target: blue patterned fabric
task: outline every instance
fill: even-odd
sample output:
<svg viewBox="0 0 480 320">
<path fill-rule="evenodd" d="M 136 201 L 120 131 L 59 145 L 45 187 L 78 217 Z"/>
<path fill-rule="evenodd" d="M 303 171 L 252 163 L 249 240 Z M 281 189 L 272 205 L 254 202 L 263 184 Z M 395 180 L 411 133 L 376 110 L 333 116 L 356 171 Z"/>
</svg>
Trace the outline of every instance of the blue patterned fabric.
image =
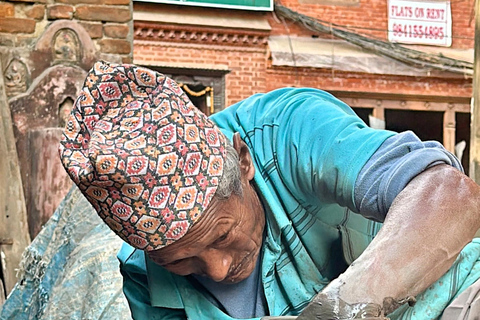
<svg viewBox="0 0 480 320">
<path fill-rule="evenodd" d="M 50 320 L 59 319 L 80 320 L 89 319 L 104 320 L 131 319 L 127 302 L 122 292 L 122 278 L 118 271 L 118 261 L 115 257 L 123 242 L 102 221 L 77 187 L 73 187 L 64 199 L 46 225 L 24 252 L 19 270 L 17 283 L 0 311 L 0 320 Z"/>
</svg>

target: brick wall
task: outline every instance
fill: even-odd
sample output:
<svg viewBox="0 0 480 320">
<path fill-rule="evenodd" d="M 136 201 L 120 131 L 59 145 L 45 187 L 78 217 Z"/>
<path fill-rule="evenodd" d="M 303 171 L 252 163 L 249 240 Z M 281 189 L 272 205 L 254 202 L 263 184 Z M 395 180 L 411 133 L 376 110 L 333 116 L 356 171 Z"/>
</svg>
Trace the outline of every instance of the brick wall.
<svg viewBox="0 0 480 320">
<path fill-rule="evenodd" d="M 463 77 L 447 78 L 394 76 L 366 74 L 362 73 L 341 72 L 323 69 L 303 68 L 294 69 L 286 67 L 277 67 L 275 68 L 269 68 L 266 77 L 266 84 L 267 91 L 282 87 L 288 84 L 299 87 L 305 86 L 319 88 L 325 90 L 363 92 L 408 95 L 448 97 L 471 97 L 472 91 L 472 81 Z"/>
<path fill-rule="evenodd" d="M 247 48 L 223 46 L 209 46 L 186 44 L 175 44 L 169 43 L 136 41 L 134 44 L 134 53 L 135 61 L 144 61 L 150 64 L 164 65 L 166 63 L 186 66 L 194 64 L 198 66 L 211 66 L 220 65 L 227 66 L 230 71 L 225 77 L 226 97 L 226 104 L 227 106 L 246 98 L 254 93 L 263 92 L 267 89 L 265 81 L 266 67 L 266 48 Z"/>
<path fill-rule="evenodd" d="M 277 2 L 291 9 L 318 19 L 327 23 L 331 23 L 344 26 L 348 26 L 352 30 L 359 33 L 376 37 L 385 40 L 387 39 L 388 18 L 387 17 L 387 0 L 382 0 L 360 1 L 358 5 L 342 5 L 342 1 L 338 0 L 329 1 L 330 5 L 306 3 L 300 3 L 302 0 L 284 0 Z M 464 1 L 451 1 L 453 34 L 452 48 L 466 49 L 473 48 L 474 28 L 474 0 L 468 0 Z M 312 32 L 306 30 L 289 22 L 285 25 L 282 20 L 271 16 L 270 23 L 273 29 L 271 34 L 286 34 L 310 36 Z M 311 1 L 321 3 L 326 1 Z"/>
<path fill-rule="evenodd" d="M 267 89 L 270 90 L 290 84 L 297 86 L 310 86 L 330 90 L 426 95 L 434 95 L 448 97 L 471 97 L 472 91 L 472 80 L 453 76 L 420 78 L 414 77 L 347 73 L 329 70 L 304 68 L 269 67 L 266 77 Z M 340 0 L 337 5 L 331 5 L 335 0 L 330 1 L 330 5 L 318 4 L 318 0 L 311 0 L 316 3 L 299 3 L 303 0 L 282 0 L 281 4 L 299 12 L 316 18 L 327 23 L 329 22 L 350 27 L 352 31 L 385 40 L 388 36 L 386 31 L 388 27 L 387 8 L 387 0 L 360 1 L 358 5 L 342 5 Z M 474 0 L 470 0 L 463 2 L 451 2 L 452 12 L 452 31 L 453 37 L 452 48 L 459 49 L 472 49 L 474 44 Z M 272 27 L 272 35 L 287 35 L 312 36 L 313 32 L 286 20 L 280 19 L 273 15 L 269 15 L 269 22 Z M 324 34 L 317 35 L 324 38 L 332 38 L 332 36 Z"/>
<path fill-rule="evenodd" d="M 312 87 L 329 90 L 403 94 L 408 95 L 434 95 L 448 97 L 471 97 L 472 85 L 471 79 L 466 79 L 462 77 L 447 78 L 394 76 L 341 72 L 324 69 L 307 68 L 273 67 L 268 63 L 266 51 L 255 49 L 248 50 L 223 47 L 197 46 L 151 42 L 145 42 L 135 41 L 134 46 L 134 56 L 136 61 L 145 61 L 152 65 L 161 65 L 167 62 L 179 65 L 226 65 L 231 72 L 226 75 L 226 106 L 233 104 L 255 93 L 264 92 L 287 86 Z"/>
<path fill-rule="evenodd" d="M 466 49 L 474 47 L 475 23 L 475 17 L 474 8 L 475 0 L 469 0 L 463 2 L 451 1 L 452 11 L 452 23 L 453 31 L 452 29 L 453 36 L 452 47 L 457 48 Z"/>
<path fill-rule="evenodd" d="M 280 4 L 298 12 L 318 19 L 325 22 L 352 27 L 354 31 L 360 32 L 384 39 L 387 37 L 387 0 L 360 1 L 359 5 L 342 5 L 308 4 L 301 3 L 297 0 L 281 0 Z M 284 24 L 274 18 L 270 20 L 273 29 L 271 34 L 286 34 L 286 30 Z M 297 26 L 293 27 L 289 22 L 289 29 L 292 34 L 305 35 L 309 35 L 313 33 L 308 31 Z M 358 27 L 358 29 L 353 28 Z"/>
<path fill-rule="evenodd" d="M 132 7 L 131 0 L 101 0 L 97 1 L 89 0 L 12 0 L 0 3 L 0 46 L 15 47 L 32 45 L 44 31 L 50 23 L 56 20 L 73 20 L 79 22 L 81 26 L 85 28 L 89 35 L 94 41 L 95 47 L 98 52 L 120 56 L 123 61 L 128 62 L 132 61 Z"/>
<path fill-rule="evenodd" d="M 146 60 L 155 65 L 156 60 L 159 64 L 173 62 L 180 64 L 184 63 L 201 65 L 206 63 L 211 65 L 218 64 L 226 65 L 231 72 L 225 77 L 226 83 L 227 106 L 255 93 L 286 86 L 308 86 L 332 90 L 424 95 L 430 95 L 462 97 L 471 97 L 472 79 L 448 75 L 424 77 L 395 76 L 333 71 L 328 69 L 281 67 L 272 66 L 268 51 L 248 52 L 233 48 L 219 47 L 215 49 L 207 47 L 191 47 L 179 44 L 167 47 L 157 44 L 141 43 L 137 41 L 134 44 L 134 60 Z M 318 0 L 283 0 L 278 3 L 297 11 L 324 21 L 352 27 L 354 31 L 385 40 L 387 39 L 387 0 L 359 1 L 333 0 L 326 1 Z M 459 3 L 452 1 L 453 37 L 452 49 L 473 49 L 473 11 L 474 0 Z M 278 17 L 273 12 L 265 14 L 272 29 L 269 35 L 285 35 L 312 36 L 313 32 Z M 331 35 L 321 34 L 316 36 L 332 39 Z M 253 15 L 247 11 L 243 11 L 244 16 Z"/>
</svg>

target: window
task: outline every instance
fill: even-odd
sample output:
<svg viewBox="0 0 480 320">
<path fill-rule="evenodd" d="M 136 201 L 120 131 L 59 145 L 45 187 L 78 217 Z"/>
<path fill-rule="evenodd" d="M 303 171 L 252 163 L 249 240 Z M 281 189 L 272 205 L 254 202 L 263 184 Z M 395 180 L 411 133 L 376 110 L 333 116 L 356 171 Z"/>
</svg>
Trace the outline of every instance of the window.
<svg viewBox="0 0 480 320">
<path fill-rule="evenodd" d="M 225 76 L 230 70 L 199 69 L 179 68 L 175 67 L 157 66 L 150 65 L 146 67 L 161 73 L 173 79 L 181 86 L 183 90 L 189 97 L 193 104 L 208 116 L 225 108 Z"/>
</svg>

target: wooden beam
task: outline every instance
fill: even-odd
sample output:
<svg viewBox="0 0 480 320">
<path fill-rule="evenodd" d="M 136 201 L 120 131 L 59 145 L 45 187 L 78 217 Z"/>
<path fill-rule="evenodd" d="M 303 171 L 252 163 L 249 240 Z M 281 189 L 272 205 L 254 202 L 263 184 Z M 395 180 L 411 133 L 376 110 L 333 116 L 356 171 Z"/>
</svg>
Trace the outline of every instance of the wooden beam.
<svg viewBox="0 0 480 320">
<path fill-rule="evenodd" d="M 479 89 L 480 83 L 480 0 L 476 0 L 475 3 L 475 22 L 474 63 L 473 92 L 471 120 L 470 156 L 470 170 L 469 175 L 476 183 L 480 184 L 480 87 Z"/>
<path fill-rule="evenodd" d="M 350 91 L 330 90 L 325 90 L 338 98 L 347 97 L 362 99 L 389 100 L 413 101 L 436 102 L 446 102 L 454 104 L 469 104 L 472 97 L 454 96 L 426 95 L 410 94 L 389 93 L 369 92 Z"/>
<path fill-rule="evenodd" d="M 450 109 L 445 111 L 443 121 L 443 144 L 445 148 L 449 151 L 454 154 L 455 152 L 455 140 L 456 128 L 455 115 L 455 111 L 454 111 Z"/>
<path fill-rule="evenodd" d="M 451 110 L 457 112 L 462 112 L 466 113 L 470 112 L 470 104 L 466 103 L 436 102 L 412 100 L 383 100 L 367 98 L 345 97 L 337 97 L 352 107 L 365 108 L 370 108 L 374 109 L 380 107 L 384 109 L 406 110 L 427 111 L 436 111 L 442 112 L 447 110 Z"/>
<path fill-rule="evenodd" d="M 381 106 L 377 106 L 373 108 L 372 116 L 378 119 L 385 121 L 385 109 L 380 105 Z"/>
<path fill-rule="evenodd" d="M 29 179 L 30 188 L 28 190 L 30 197 L 28 212 L 28 225 L 32 239 L 36 237 L 70 189 L 73 183 L 64 169 L 58 155 L 58 150 L 59 142 L 62 136 L 63 128 L 43 128 L 39 129 L 30 130 L 28 134 L 28 144 L 29 156 L 31 159 L 31 167 Z"/>
<path fill-rule="evenodd" d="M 18 269 L 23 251 L 30 242 L 27 220 L 26 208 L 15 141 L 9 104 L 6 97 L 3 76 L 0 71 L 0 153 L 1 157 L 0 166 L 0 238 L 5 239 L 0 246 L 1 263 L 5 289 L 8 294 L 14 286 L 16 282 L 16 269 Z M 0 60 L 0 70 L 4 70 L 3 69 Z"/>
<path fill-rule="evenodd" d="M 5 300 L 5 290 L 4 288 L 2 279 L 0 279 L 0 311 Z"/>
</svg>

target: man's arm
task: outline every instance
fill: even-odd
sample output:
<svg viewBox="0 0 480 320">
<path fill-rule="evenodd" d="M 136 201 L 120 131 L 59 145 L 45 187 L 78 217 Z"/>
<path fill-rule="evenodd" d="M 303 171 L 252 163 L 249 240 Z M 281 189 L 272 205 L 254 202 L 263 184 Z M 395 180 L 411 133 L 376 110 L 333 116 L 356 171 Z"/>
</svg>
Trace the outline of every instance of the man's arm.
<svg viewBox="0 0 480 320">
<path fill-rule="evenodd" d="M 364 253 L 337 279 L 322 291 L 350 305 L 372 303 L 385 307 L 387 313 L 396 305 L 391 301 L 399 301 L 416 295 L 422 292 L 448 270 L 461 250 L 473 237 L 480 226 L 480 187 L 473 181 L 453 167 L 446 165 L 437 165 L 425 171 L 412 180 L 396 198 L 389 210 L 383 227 Z"/>
</svg>

